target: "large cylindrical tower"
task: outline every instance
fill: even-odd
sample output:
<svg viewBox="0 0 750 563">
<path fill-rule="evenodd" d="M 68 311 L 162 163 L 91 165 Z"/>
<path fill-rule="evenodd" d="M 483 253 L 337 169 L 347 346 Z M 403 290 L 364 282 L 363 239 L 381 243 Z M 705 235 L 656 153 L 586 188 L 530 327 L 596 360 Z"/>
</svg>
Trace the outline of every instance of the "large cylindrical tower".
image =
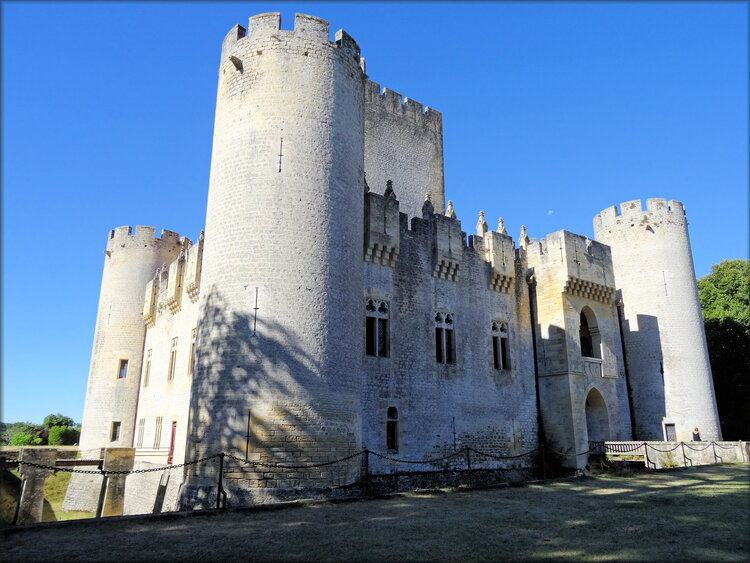
<svg viewBox="0 0 750 563">
<path fill-rule="evenodd" d="M 616 206 L 603 210 L 594 220 L 595 238 L 611 247 L 616 286 L 621 293 L 623 335 L 632 396 L 635 435 L 637 439 L 660 440 L 690 440 L 693 428 L 698 427 L 703 439 L 716 440 L 721 438 L 719 422 L 684 207 L 678 200 L 648 199 L 646 210 L 642 210 L 640 200 L 623 203 L 619 214 Z"/>
<path fill-rule="evenodd" d="M 342 30 L 330 41 L 327 21 L 297 13 L 293 30 L 281 30 L 278 13 L 251 17 L 247 33 L 240 25 L 232 29 L 222 45 L 202 271 L 201 306 L 196 349 L 197 363 L 192 395 L 188 458 L 222 450 L 276 461 L 325 459 L 345 456 L 359 447 L 359 403 L 363 300 L 362 296 L 364 157 L 364 74 L 360 66 L 359 46 Z M 236 487 L 284 487 L 284 479 L 261 483 L 255 474 Z M 188 468 L 189 479 L 196 485 L 206 466 Z M 347 480 L 352 471 L 346 470 L 338 476 Z"/>
</svg>

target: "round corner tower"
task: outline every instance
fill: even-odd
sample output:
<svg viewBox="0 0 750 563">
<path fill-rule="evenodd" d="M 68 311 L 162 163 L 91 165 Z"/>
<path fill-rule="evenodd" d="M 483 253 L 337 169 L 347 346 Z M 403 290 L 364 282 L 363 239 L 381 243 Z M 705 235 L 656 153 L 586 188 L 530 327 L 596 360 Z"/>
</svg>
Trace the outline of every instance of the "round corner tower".
<svg viewBox="0 0 750 563">
<path fill-rule="evenodd" d="M 616 286 L 621 293 L 622 305 L 622 329 L 631 388 L 636 439 L 657 440 L 690 440 L 693 428 L 698 427 L 703 439 L 714 440 L 722 439 L 716 404 L 684 206 L 678 200 L 648 199 L 646 209 L 642 210 L 640 200 L 623 203 L 619 214 L 616 205 L 604 210 L 594 218 L 595 239 L 611 246 Z"/>
<path fill-rule="evenodd" d="M 359 449 L 359 399 L 362 338 L 361 332 L 364 145 L 364 78 L 357 43 L 342 30 L 330 41 L 327 21 L 297 13 L 293 30 L 281 30 L 279 13 L 251 16 L 247 30 L 236 25 L 222 43 L 202 270 L 202 285 L 196 353 L 196 371 L 191 398 L 189 458 L 220 451 L 257 455 L 275 461 L 342 457 Z M 195 468 L 191 478 L 197 487 L 201 468 Z"/>
<path fill-rule="evenodd" d="M 181 246 L 179 234 L 163 229 L 161 238 L 155 238 L 155 227 L 137 226 L 134 233 L 128 225 L 110 231 L 107 242 L 95 332 L 80 443 L 80 450 L 104 447 L 128 447 L 132 445 L 145 333 L 143 317 L 144 299 L 147 284 L 153 279 L 155 271 L 163 264 L 172 262 L 178 256 Z"/>
</svg>

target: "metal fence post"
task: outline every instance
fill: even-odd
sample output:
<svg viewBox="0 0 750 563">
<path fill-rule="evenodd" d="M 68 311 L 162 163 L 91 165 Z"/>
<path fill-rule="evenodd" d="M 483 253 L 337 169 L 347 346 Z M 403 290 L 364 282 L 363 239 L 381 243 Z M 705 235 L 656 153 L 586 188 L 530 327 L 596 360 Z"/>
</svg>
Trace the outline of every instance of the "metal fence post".
<svg viewBox="0 0 750 563">
<path fill-rule="evenodd" d="M 685 452 L 685 446 L 684 442 L 681 441 L 680 443 L 683 456 L 683 463 L 684 467 L 687 467 L 687 460 Z"/>
<path fill-rule="evenodd" d="M 223 487 L 223 474 L 224 454 L 223 452 L 219 454 L 219 461 L 218 484 L 217 495 L 216 508 L 226 508 L 226 494 Z"/>
<path fill-rule="evenodd" d="M 466 456 L 466 462 L 468 471 L 469 483 L 470 485 L 473 484 L 473 480 L 471 462 L 471 450 L 470 446 L 465 448 Z"/>
<path fill-rule="evenodd" d="M 97 506 L 95 517 L 100 519 L 102 516 L 105 498 L 109 477 L 104 473 L 102 471 L 102 484 L 100 489 L 100 493 L 98 501 Z"/>
<path fill-rule="evenodd" d="M 369 450 L 365 448 L 363 452 L 364 456 L 363 459 L 364 479 L 365 491 L 365 497 L 370 495 L 370 482 L 369 476 L 370 478 L 369 465 Z"/>
</svg>

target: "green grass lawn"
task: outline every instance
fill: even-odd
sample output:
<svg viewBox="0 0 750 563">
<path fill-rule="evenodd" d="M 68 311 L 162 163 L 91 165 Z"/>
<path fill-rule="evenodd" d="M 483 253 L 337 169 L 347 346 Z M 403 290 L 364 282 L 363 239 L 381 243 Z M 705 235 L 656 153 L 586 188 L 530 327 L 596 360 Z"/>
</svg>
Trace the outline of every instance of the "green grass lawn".
<svg viewBox="0 0 750 563">
<path fill-rule="evenodd" d="M 354 502 L 297 503 L 281 510 L 247 510 L 208 511 L 181 517 L 110 518 L 4 531 L 3 560 L 212 560 L 245 559 L 278 560 L 400 561 L 404 560 L 479 561 L 549 559 L 575 561 L 647 560 L 652 561 L 746 561 L 750 552 L 750 464 L 729 464 L 550 481 L 500 489 L 420 492 Z"/>
</svg>

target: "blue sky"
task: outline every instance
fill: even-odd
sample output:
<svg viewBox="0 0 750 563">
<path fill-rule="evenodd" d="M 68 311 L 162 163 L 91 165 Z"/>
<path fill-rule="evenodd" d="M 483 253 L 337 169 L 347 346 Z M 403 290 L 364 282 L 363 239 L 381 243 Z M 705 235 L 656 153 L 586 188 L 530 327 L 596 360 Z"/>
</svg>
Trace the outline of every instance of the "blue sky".
<svg viewBox="0 0 750 563">
<path fill-rule="evenodd" d="M 687 209 L 697 276 L 708 274 L 714 262 L 748 256 L 748 3 L 398 3 L 26 3 L 4 2 L 2 7 L 3 247 L 2 421 L 40 421 L 50 412 L 61 412 L 79 421 L 82 417 L 107 233 L 115 226 L 145 224 L 176 231 L 194 240 L 204 226 L 220 43 L 230 28 L 257 13 L 281 11 L 283 29 L 291 29 L 295 11 L 330 20 L 332 34 L 342 27 L 358 41 L 372 80 L 444 113 L 445 190 L 467 232 L 473 233 L 479 210 L 484 210 L 492 228 L 500 215 L 514 239 L 524 223 L 533 238 L 563 229 L 593 237 L 592 217 L 605 207 L 629 200 L 656 197 L 681 200 Z"/>
</svg>

